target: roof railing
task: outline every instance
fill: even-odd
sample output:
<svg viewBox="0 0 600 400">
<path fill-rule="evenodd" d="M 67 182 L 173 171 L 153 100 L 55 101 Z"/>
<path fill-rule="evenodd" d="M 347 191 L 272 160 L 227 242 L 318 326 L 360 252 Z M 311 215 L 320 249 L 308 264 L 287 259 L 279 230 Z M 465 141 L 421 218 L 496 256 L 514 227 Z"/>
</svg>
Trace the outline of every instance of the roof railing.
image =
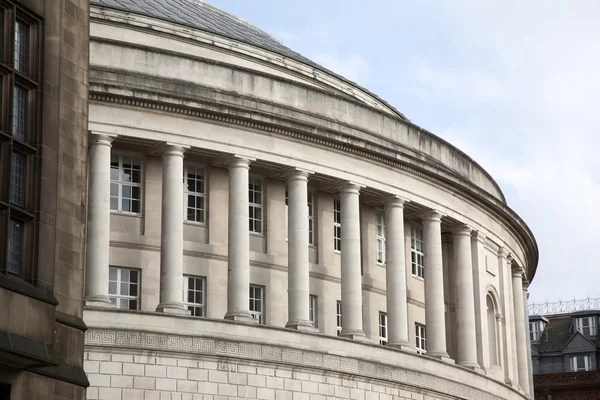
<svg viewBox="0 0 600 400">
<path fill-rule="evenodd" d="M 579 311 L 594 310 L 600 310 L 600 298 L 587 298 L 585 299 L 559 300 L 554 302 L 534 303 L 528 305 L 529 315 L 544 315 L 553 314 L 570 313 Z"/>
</svg>

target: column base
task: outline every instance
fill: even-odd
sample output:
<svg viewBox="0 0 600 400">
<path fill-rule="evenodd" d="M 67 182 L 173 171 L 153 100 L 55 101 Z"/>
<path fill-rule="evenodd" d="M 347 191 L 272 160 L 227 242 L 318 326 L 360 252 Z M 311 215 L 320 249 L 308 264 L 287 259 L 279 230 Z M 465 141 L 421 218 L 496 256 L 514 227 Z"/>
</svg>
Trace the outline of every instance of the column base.
<svg viewBox="0 0 600 400">
<path fill-rule="evenodd" d="M 313 324 L 309 321 L 290 321 L 286 324 L 285 328 L 301 331 L 307 332 L 311 332 L 315 333 L 320 331 L 319 330 L 313 326 Z"/>
<path fill-rule="evenodd" d="M 365 334 L 362 330 L 351 330 L 353 331 L 348 330 L 344 331 L 342 328 L 342 331 L 340 335 L 340 337 L 356 340 L 361 341 L 369 341 Z"/>
<path fill-rule="evenodd" d="M 89 307 L 110 308 L 114 308 L 116 307 L 110 300 L 108 296 L 89 296 L 84 298 L 84 306 Z"/>
<path fill-rule="evenodd" d="M 409 343 L 407 342 L 388 342 L 386 346 L 390 347 L 407 352 L 414 353 L 416 353 L 416 348 Z"/>
<path fill-rule="evenodd" d="M 449 357 L 450 356 L 446 353 L 433 353 L 427 352 L 426 355 L 433 358 L 437 359 L 450 364 L 455 364 L 455 360 Z"/>
<path fill-rule="evenodd" d="M 157 306 L 156 310 L 157 312 L 161 312 L 166 314 L 187 315 L 191 315 L 191 313 L 183 304 L 179 303 L 162 303 Z"/>
<path fill-rule="evenodd" d="M 234 321 L 253 324 L 258 324 L 258 320 L 253 318 L 249 312 L 237 311 L 239 312 L 233 312 L 229 313 L 229 311 L 224 317 L 224 319 Z"/>
<path fill-rule="evenodd" d="M 460 362 L 456 364 L 458 365 L 471 370 L 479 373 L 483 373 L 483 371 L 479 364 L 475 362 Z"/>
</svg>

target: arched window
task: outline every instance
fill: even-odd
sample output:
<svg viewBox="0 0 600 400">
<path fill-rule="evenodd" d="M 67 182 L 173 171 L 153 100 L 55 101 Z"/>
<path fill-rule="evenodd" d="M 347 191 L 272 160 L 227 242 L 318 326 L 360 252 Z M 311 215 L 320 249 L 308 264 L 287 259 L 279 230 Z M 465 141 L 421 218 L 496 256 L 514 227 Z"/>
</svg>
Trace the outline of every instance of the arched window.
<svg viewBox="0 0 600 400">
<path fill-rule="evenodd" d="M 499 358 L 499 353 L 498 332 L 498 324 L 496 318 L 497 312 L 496 303 L 491 293 L 486 296 L 487 312 L 488 340 L 489 352 L 490 366 L 495 366 L 500 365 Z"/>
</svg>

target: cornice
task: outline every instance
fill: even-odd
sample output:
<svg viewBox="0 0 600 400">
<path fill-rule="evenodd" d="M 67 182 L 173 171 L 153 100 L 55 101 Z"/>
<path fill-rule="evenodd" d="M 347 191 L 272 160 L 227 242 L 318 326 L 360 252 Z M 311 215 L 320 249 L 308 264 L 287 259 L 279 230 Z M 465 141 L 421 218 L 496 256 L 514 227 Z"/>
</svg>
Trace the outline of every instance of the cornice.
<svg viewBox="0 0 600 400">
<path fill-rule="evenodd" d="M 422 168 L 384 156 L 378 153 L 327 138 L 318 135 L 323 129 L 314 127 L 301 129 L 295 129 L 269 124 L 265 122 L 253 120 L 230 114 L 226 115 L 210 110 L 180 105 L 181 101 L 177 104 L 156 101 L 94 90 L 90 87 L 90 102 L 121 104 L 125 106 L 148 109 L 202 119 L 287 136 L 300 141 L 309 142 L 345 153 L 357 156 L 401 170 L 434 184 L 442 187 L 451 192 L 465 197 L 482 206 L 500 220 L 505 221 L 513 234 L 521 239 L 527 249 L 529 280 L 533 278 L 538 260 L 538 248 L 532 233 L 524 222 L 514 211 L 490 194 L 468 182 L 454 173 L 455 177 L 459 182 L 432 173 Z M 357 142 L 357 138 L 350 138 L 352 142 Z M 133 92 L 139 94 L 139 90 Z M 228 105 L 229 110 L 233 107 Z"/>
</svg>

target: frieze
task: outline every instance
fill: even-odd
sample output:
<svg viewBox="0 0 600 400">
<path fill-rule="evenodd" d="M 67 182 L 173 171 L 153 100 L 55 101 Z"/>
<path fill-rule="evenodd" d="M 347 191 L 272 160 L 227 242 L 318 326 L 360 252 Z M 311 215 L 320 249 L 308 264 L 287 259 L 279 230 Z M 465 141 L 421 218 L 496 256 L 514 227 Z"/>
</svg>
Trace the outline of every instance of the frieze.
<svg viewBox="0 0 600 400">
<path fill-rule="evenodd" d="M 92 328 L 85 333 L 85 347 L 98 347 L 170 352 L 186 354 L 188 356 L 198 355 L 231 358 L 233 363 L 242 360 L 251 360 L 257 362 L 282 364 L 304 368 L 349 374 L 371 380 L 383 380 L 409 387 L 418 388 L 464 399 L 483 400 L 502 400 L 499 397 L 473 387 L 422 372 L 399 368 L 391 365 L 357 358 L 278 346 L 235 341 L 229 341 L 224 339 L 122 330 L 111 330 Z"/>
</svg>

